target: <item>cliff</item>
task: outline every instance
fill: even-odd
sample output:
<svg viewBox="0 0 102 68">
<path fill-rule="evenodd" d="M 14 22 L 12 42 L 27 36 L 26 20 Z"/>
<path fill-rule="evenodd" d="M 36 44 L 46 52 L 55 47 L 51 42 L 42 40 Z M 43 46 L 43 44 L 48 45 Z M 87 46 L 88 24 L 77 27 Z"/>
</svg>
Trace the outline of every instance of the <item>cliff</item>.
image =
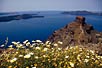
<svg viewBox="0 0 102 68">
<path fill-rule="evenodd" d="M 57 43 L 59 41 L 63 42 L 63 46 L 62 44 L 61 47 L 64 48 L 71 45 L 72 46 L 79 45 L 79 46 L 87 48 L 96 50 L 95 48 L 97 48 L 95 47 L 100 48 L 100 44 L 101 45 L 101 49 L 102 47 L 102 33 L 95 30 L 93 26 L 86 23 L 85 21 L 85 17 L 79 16 L 77 16 L 75 20 L 72 22 L 68 24 L 64 27 L 60 29 L 55 31 L 48 39 L 48 41 L 51 41 L 53 43 Z M 99 44 L 99 45 L 96 46 L 95 44 Z M 100 49 L 97 49 L 98 50 Z"/>
</svg>

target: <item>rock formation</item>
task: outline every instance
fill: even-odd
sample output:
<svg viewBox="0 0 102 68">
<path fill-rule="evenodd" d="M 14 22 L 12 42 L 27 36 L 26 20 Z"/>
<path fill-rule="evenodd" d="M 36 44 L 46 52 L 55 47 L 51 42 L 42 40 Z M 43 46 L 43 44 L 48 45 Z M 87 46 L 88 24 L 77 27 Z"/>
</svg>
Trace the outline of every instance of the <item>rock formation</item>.
<svg viewBox="0 0 102 68">
<path fill-rule="evenodd" d="M 48 39 L 48 41 L 51 41 L 53 43 L 58 43 L 56 42 L 61 41 L 64 43 L 62 44 L 64 45 L 60 46 L 64 48 L 70 45 L 74 46 L 77 45 L 81 45 L 85 46 L 87 44 L 88 46 L 91 42 L 91 44 L 95 44 L 102 43 L 102 33 L 98 32 L 94 29 L 92 25 L 87 24 L 85 21 L 85 17 L 79 16 L 77 16 L 75 20 L 75 21 L 72 22 L 68 24 L 64 27 L 54 32 Z"/>
</svg>

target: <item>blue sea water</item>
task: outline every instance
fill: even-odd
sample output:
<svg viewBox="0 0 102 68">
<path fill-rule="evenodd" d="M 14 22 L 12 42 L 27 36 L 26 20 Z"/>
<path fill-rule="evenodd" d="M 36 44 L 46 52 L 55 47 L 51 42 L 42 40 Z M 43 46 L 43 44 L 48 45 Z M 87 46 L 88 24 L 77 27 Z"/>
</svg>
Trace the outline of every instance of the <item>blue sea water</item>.
<svg viewBox="0 0 102 68">
<path fill-rule="evenodd" d="M 45 17 L 43 18 L 31 18 L 29 19 L 15 20 L 7 22 L 0 22 L 0 45 L 3 44 L 7 36 L 9 40 L 9 43 L 8 44 L 10 44 L 10 42 L 14 41 L 18 41 L 23 42 L 25 40 L 30 40 L 28 41 L 36 40 L 38 39 L 43 41 L 47 40 L 47 39 L 54 31 L 59 29 L 63 27 L 67 24 L 73 21 L 74 20 L 75 20 L 76 15 L 70 15 L 66 14 L 54 13 L 48 14 L 50 13 L 41 13 L 38 15 L 42 15 Z M 101 31 L 102 33 L 102 16 L 92 15 L 85 15 L 86 19 L 86 22 L 89 24 L 93 25 L 94 27 L 97 31 Z"/>
</svg>

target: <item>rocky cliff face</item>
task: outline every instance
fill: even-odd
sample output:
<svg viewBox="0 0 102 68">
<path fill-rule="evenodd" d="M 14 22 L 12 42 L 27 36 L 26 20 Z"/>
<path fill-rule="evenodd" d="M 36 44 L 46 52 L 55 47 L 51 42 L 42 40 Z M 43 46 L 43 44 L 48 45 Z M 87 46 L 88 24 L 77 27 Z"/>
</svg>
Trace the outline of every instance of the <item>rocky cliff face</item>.
<svg viewBox="0 0 102 68">
<path fill-rule="evenodd" d="M 66 25 L 66 26 L 60 29 L 55 31 L 48 39 L 48 41 L 51 41 L 53 43 L 57 43 L 58 41 L 62 41 L 63 43 L 64 44 L 60 47 L 65 47 L 71 45 L 73 46 L 78 45 L 83 45 L 83 46 L 87 44 L 87 45 L 91 43 L 91 44 L 95 44 L 102 43 L 102 33 L 98 32 L 94 29 L 92 25 L 87 24 L 85 21 L 85 17 L 79 16 L 77 16 L 75 20 L 76 21 L 71 22 L 71 23 Z"/>
</svg>

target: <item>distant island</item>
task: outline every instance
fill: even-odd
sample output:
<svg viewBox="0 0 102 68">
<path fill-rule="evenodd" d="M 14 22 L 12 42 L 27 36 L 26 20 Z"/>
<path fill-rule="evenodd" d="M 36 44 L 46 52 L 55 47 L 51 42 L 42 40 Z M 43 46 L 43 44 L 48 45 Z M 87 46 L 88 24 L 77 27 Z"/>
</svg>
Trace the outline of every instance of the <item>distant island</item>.
<svg viewBox="0 0 102 68">
<path fill-rule="evenodd" d="M 65 12 L 61 12 L 61 14 L 65 14 L 76 15 L 97 15 L 102 16 L 102 12 L 96 12 L 84 11 L 63 11 Z"/>
<path fill-rule="evenodd" d="M 43 18 L 45 16 L 40 16 L 36 14 L 19 14 L 15 15 L 3 16 L 0 17 L 0 22 L 6 22 L 14 20 L 29 19 L 32 18 Z"/>
</svg>

